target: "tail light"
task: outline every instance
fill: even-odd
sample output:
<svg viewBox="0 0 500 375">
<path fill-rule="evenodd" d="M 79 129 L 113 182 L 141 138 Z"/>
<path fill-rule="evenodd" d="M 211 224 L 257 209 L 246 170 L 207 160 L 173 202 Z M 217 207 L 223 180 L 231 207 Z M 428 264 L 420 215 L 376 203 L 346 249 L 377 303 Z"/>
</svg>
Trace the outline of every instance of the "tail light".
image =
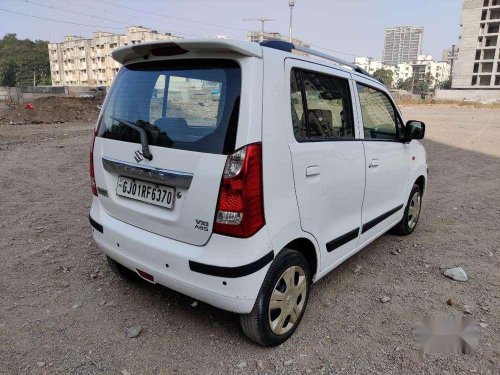
<svg viewBox="0 0 500 375">
<path fill-rule="evenodd" d="M 92 143 L 92 146 L 90 150 L 90 156 L 89 165 L 90 171 L 91 187 L 93 195 L 98 196 L 95 179 L 94 165 L 93 160 L 93 154 L 95 143 L 96 131 L 94 131 Z"/>
<path fill-rule="evenodd" d="M 263 207 L 262 176 L 262 148 L 260 143 L 254 143 L 246 146 L 236 151 L 232 154 L 228 156 L 223 175 L 217 204 L 217 208 L 214 228 L 214 232 L 219 234 L 242 238 L 246 238 L 251 236 L 261 229 L 265 223 Z"/>
</svg>

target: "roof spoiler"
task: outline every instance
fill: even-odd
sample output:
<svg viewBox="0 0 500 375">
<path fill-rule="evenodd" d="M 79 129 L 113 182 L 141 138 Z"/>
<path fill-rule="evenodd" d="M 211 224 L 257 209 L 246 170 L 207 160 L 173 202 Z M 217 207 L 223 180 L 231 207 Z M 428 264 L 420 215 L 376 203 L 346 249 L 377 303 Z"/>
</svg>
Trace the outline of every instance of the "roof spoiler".
<svg viewBox="0 0 500 375">
<path fill-rule="evenodd" d="M 126 64 L 129 61 L 141 58 L 145 60 L 155 56 L 176 56 L 192 52 L 234 52 L 245 56 L 262 58 L 262 49 L 258 44 L 249 42 L 220 39 L 180 39 L 173 41 L 160 41 L 148 42 L 125 46 L 117 49 L 113 50 L 112 55 L 113 59 L 122 64 Z"/>
</svg>

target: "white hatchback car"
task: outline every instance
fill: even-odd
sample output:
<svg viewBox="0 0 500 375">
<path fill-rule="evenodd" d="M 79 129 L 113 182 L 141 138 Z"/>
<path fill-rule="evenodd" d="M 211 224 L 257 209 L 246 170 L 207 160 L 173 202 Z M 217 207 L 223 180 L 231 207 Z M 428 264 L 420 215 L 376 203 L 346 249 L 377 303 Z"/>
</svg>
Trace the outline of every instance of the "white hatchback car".
<svg viewBox="0 0 500 375">
<path fill-rule="evenodd" d="M 401 234 L 410 234 L 416 226 L 427 181 L 426 151 L 417 140 L 424 137 L 425 125 L 418 121 L 403 122 L 401 114 L 386 87 L 353 64 L 284 42 L 272 41 L 257 43 L 204 39 L 145 43 L 127 46 L 113 51 L 113 58 L 123 65 L 107 96 L 98 121 L 90 159 L 93 199 L 90 216 L 94 239 L 106 254 L 113 269 L 125 276 L 138 275 L 149 282 L 160 284 L 222 309 L 240 313 L 243 330 L 250 338 L 263 345 L 272 346 L 280 344 L 292 335 L 304 314 L 312 284 L 362 248 L 393 227 Z"/>
</svg>

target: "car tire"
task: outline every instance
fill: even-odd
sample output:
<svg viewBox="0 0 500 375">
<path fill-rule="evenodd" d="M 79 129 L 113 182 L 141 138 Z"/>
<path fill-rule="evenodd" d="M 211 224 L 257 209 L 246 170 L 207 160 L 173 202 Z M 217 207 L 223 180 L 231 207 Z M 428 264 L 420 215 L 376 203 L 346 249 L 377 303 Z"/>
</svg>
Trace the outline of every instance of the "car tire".
<svg viewBox="0 0 500 375">
<path fill-rule="evenodd" d="M 414 230 L 416 228 L 421 211 L 422 199 L 422 191 L 419 185 L 414 184 L 411 191 L 405 210 L 404 215 L 400 222 L 394 227 L 394 233 L 405 236 L 411 234 Z"/>
<path fill-rule="evenodd" d="M 277 256 L 272 263 L 267 273 L 258 295 L 253 309 L 249 314 L 241 315 L 240 320 L 243 331 L 250 339 L 263 346 L 276 346 L 284 342 L 292 335 L 299 325 L 307 306 L 311 285 L 311 277 L 308 263 L 302 254 L 290 249 L 284 249 Z M 270 309 L 271 299 L 273 300 L 273 305 Z"/>
<path fill-rule="evenodd" d="M 122 278 L 126 279 L 127 280 L 137 280 L 137 274 L 133 271 L 120 264 L 108 256 L 106 256 L 107 261 L 110 268 L 113 272 Z"/>
</svg>

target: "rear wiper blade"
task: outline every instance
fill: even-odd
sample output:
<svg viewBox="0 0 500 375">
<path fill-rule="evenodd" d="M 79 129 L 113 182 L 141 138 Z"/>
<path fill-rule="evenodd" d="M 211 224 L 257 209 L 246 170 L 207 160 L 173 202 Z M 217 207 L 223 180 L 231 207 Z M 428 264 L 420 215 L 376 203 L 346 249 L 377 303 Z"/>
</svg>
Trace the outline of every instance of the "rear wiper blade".
<svg viewBox="0 0 500 375">
<path fill-rule="evenodd" d="M 150 161 L 154 158 L 150 152 L 147 136 L 145 129 L 133 123 L 126 120 L 121 119 L 114 116 L 110 116 L 113 120 L 117 121 L 139 132 L 141 141 L 142 149 L 142 153 L 144 157 L 145 158 Z"/>
</svg>

